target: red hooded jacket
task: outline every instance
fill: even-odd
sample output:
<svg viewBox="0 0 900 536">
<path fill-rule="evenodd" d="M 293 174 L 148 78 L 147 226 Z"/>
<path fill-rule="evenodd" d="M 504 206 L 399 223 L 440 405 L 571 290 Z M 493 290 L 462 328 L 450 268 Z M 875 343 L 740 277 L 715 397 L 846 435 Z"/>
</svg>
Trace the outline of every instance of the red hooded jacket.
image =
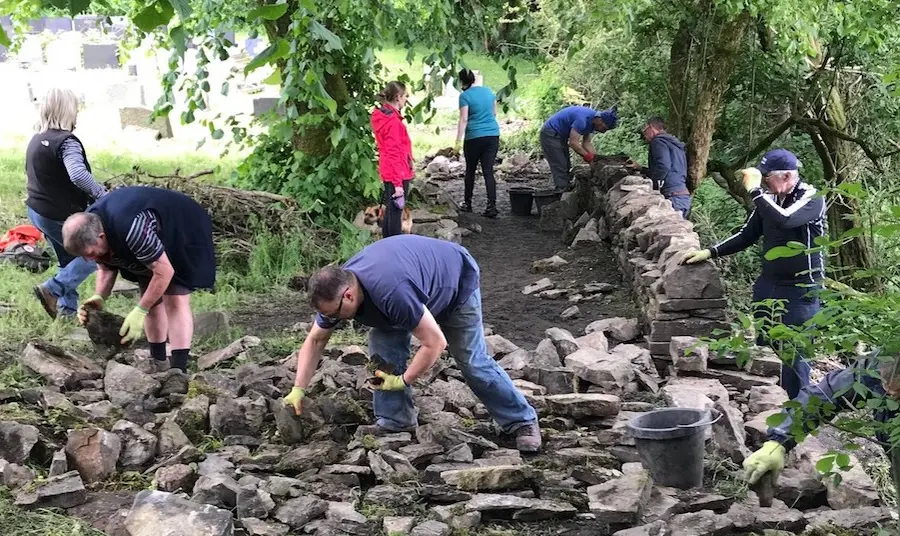
<svg viewBox="0 0 900 536">
<path fill-rule="evenodd" d="M 374 109 L 371 118 L 371 122 L 379 155 L 379 173 L 383 182 L 391 183 L 398 187 L 402 187 L 403 181 L 412 179 L 414 175 L 411 164 L 412 158 L 412 147 L 409 135 L 399 110 L 388 104 L 384 104 L 380 107 Z"/>
</svg>

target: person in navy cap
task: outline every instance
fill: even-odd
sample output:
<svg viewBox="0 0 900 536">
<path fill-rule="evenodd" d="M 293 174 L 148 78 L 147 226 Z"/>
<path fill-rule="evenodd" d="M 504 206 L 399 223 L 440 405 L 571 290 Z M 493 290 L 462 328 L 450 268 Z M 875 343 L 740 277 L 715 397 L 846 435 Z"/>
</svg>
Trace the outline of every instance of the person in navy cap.
<svg viewBox="0 0 900 536">
<path fill-rule="evenodd" d="M 540 133 L 540 141 L 543 153 L 549 164 L 555 188 L 561 191 L 570 189 L 571 179 L 571 164 L 569 148 L 575 151 L 589 164 L 596 156 L 596 150 L 590 141 L 594 132 L 602 133 L 615 128 L 618 122 L 615 106 L 607 110 L 599 111 L 583 106 L 569 106 L 550 117 L 543 126 Z"/>
<path fill-rule="evenodd" d="M 743 184 L 753 201 L 754 208 L 738 232 L 708 249 L 693 252 L 683 261 L 690 264 L 739 252 L 754 244 L 762 237 L 762 272 L 753 287 L 752 299 L 755 304 L 754 315 L 758 318 L 770 317 L 773 308 L 757 303 L 765 300 L 774 299 L 783 301 L 784 309 L 776 320 L 787 326 L 800 326 L 813 317 L 820 307 L 818 294 L 824 278 L 824 258 L 820 251 L 769 260 L 764 256 L 770 249 L 793 242 L 801 243 L 808 249 L 815 247 L 815 240 L 826 233 L 825 201 L 815 188 L 801 180 L 798 171 L 801 165 L 795 155 L 784 149 L 776 149 L 765 154 L 757 167 L 742 170 Z M 789 367 L 782 367 L 781 385 L 792 400 L 809 381 L 810 367 L 800 352 L 792 356 L 782 356 L 786 361 L 792 361 Z M 767 344 L 761 335 L 759 344 Z"/>
</svg>

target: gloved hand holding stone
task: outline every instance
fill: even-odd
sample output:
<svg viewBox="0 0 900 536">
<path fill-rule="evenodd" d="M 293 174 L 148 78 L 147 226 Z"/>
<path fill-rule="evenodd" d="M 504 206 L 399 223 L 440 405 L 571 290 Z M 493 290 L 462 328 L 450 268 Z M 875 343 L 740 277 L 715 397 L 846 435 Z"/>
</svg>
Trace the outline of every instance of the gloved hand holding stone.
<svg viewBox="0 0 900 536">
<path fill-rule="evenodd" d="M 702 250 L 694 252 L 683 261 L 684 264 L 693 264 L 705 261 L 711 258 L 711 251 L 708 249 L 704 249 Z"/>
<path fill-rule="evenodd" d="M 377 390 L 388 391 L 402 391 L 408 386 L 401 376 L 389 374 L 380 370 L 376 370 L 374 374 L 377 378 L 381 380 L 380 382 L 373 382 L 373 388 Z"/>
<path fill-rule="evenodd" d="M 300 415 L 302 412 L 302 400 L 305 395 L 305 390 L 298 386 L 294 386 L 289 394 L 283 398 L 283 405 L 288 406 L 292 406 L 294 409 L 295 415 Z"/>
<path fill-rule="evenodd" d="M 742 182 L 746 191 L 750 191 L 761 186 L 762 180 L 761 172 L 756 168 L 751 167 L 741 170 L 742 176 Z"/>
<path fill-rule="evenodd" d="M 785 466 L 785 460 L 786 450 L 783 445 L 775 441 L 767 441 L 762 447 L 744 460 L 743 465 L 745 472 L 745 478 L 750 485 L 755 484 L 765 473 L 772 472 L 776 479 Z"/>
</svg>

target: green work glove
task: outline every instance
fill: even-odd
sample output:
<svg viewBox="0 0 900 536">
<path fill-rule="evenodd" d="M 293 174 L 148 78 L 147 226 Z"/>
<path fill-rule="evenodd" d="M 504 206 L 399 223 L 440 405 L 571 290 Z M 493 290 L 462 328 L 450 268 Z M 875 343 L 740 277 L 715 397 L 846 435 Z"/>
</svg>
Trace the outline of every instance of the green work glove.
<svg viewBox="0 0 900 536">
<path fill-rule="evenodd" d="M 705 261 L 711 258 L 711 251 L 708 249 L 703 249 L 703 250 L 692 252 L 682 263 L 689 264 L 693 264 Z"/>
<path fill-rule="evenodd" d="M 754 484 L 765 474 L 771 471 L 776 479 L 784 467 L 785 463 L 786 450 L 782 444 L 776 441 L 766 441 L 762 447 L 744 460 L 743 465 L 745 472 L 745 478 L 750 485 Z"/>
<path fill-rule="evenodd" d="M 296 415 L 300 415 L 302 412 L 302 400 L 305 395 L 305 390 L 298 386 L 294 386 L 289 394 L 283 398 L 283 406 L 293 406 Z"/>
<path fill-rule="evenodd" d="M 403 391 L 408 386 L 401 376 L 389 374 L 380 370 L 375 370 L 375 376 L 383 381 L 373 385 L 374 389 L 385 391 Z"/>
<path fill-rule="evenodd" d="M 82 303 L 77 312 L 78 320 L 82 325 L 86 323 L 87 319 L 87 309 L 92 308 L 102 310 L 104 306 L 105 299 L 100 294 L 95 294 Z"/>
<path fill-rule="evenodd" d="M 742 177 L 742 182 L 746 192 L 760 187 L 762 182 L 762 176 L 760 171 L 756 168 L 750 167 L 752 168 L 741 169 Z"/>
<path fill-rule="evenodd" d="M 119 333 L 122 337 L 122 344 L 126 344 L 140 338 L 143 334 L 143 328 L 144 320 L 149 312 L 140 306 L 136 306 L 125 318 Z"/>
</svg>

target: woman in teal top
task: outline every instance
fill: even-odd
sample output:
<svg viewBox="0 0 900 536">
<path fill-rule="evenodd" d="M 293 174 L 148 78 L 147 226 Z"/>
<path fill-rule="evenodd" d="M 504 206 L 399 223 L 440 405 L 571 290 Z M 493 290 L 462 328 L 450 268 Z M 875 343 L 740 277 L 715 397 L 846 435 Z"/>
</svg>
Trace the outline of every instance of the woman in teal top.
<svg viewBox="0 0 900 536">
<path fill-rule="evenodd" d="M 499 147 L 499 125 L 496 119 L 497 107 L 496 96 L 489 88 L 482 86 L 473 86 L 476 77 L 471 70 L 464 69 L 459 72 L 459 77 L 463 90 L 459 99 L 460 115 L 455 149 L 458 151 L 461 140 L 465 139 L 463 148 L 466 165 L 465 182 L 465 198 L 460 210 L 466 212 L 472 212 L 472 198 L 474 187 L 475 171 L 480 160 L 487 193 L 487 205 L 483 215 L 494 219 L 498 214 L 496 207 L 496 187 L 493 169 Z"/>
</svg>

